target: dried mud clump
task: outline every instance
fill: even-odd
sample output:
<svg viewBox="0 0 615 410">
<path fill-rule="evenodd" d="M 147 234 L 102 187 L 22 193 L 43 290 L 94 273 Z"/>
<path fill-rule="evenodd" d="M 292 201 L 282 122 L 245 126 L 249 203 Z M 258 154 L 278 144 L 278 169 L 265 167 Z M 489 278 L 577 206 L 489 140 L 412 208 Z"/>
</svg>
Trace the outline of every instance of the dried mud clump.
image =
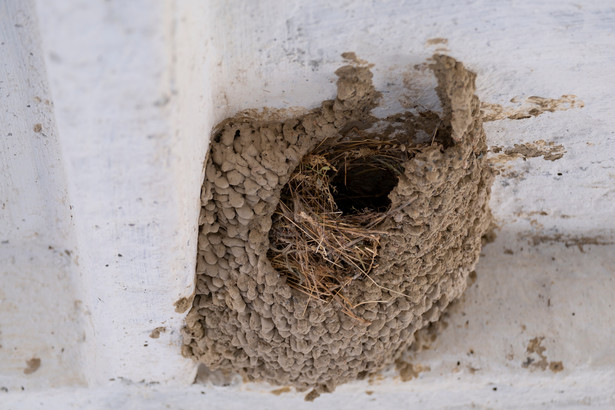
<svg viewBox="0 0 615 410">
<path fill-rule="evenodd" d="M 243 112 L 220 123 L 213 134 L 202 192 L 194 305 L 186 318 L 184 354 L 212 368 L 236 371 L 248 379 L 330 392 L 339 384 L 374 373 L 391 364 L 409 347 L 417 330 L 438 319 L 447 305 L 464 291 L 468 274 L 474 269 L 481 247 L 481 237 L 487 230 L 491 219 L 488 204 L 492 175 L 485 158 L 486 146 L 478 99 L 474 94 L 476 76 L 450 57 L 436 55 L 431 66 L 438 80 L 437 91 L 444 113 L 401 113 L 381 121 L 369 116 L 380 95 L 372 85 L 370 68 L 359 59 L 337 70 L 338 97 L 301 116 L 279 120 Z M 347 240 L 323 253 L 318 241 L 318 228 L 328 228 L 322 214 L 334 221 L 336 230 L 344 223 L 353 223 L 358 236 L 347 235 Z M 390 170 L 364 179 L 359 170 L 369 167 L 365 160 L 392 149 L 395 161 L 383 166 Z M 348 154 L 357 171 L 339 172 L 345 162 L 323 153 L 351 151 L 348 145 L 366 143 L 370 155 Z M 346 189 L 354 183 L 362 189 L 377 180 L 382 190 L 370 193 L 372 199 L 366 204 L 355 198 L 356 191 Z M 289 223 L 312 217 L 314 234 L 290 232 Z M 309 180 L 318 185 L 293 196 L 290 191 L 299 189 L 295 178 L 310 178 L 310 171 L 321 177 Z M 367 257 L 357 257 L 360 263 L 339 251 L 361 246 Z M 307 199 L 326 184 L 333 202 L 326 206 L 327 195 L 320 195 L 320 202 Z M 309 285 L 309 273 L 322 268 L 329 271 L 319 283 Z M 330 238 L 329 245 L 346 235 L 341 228 L 342 234 Z M 318 149 L 332 143 L 325 151 Z"/>
</svg>

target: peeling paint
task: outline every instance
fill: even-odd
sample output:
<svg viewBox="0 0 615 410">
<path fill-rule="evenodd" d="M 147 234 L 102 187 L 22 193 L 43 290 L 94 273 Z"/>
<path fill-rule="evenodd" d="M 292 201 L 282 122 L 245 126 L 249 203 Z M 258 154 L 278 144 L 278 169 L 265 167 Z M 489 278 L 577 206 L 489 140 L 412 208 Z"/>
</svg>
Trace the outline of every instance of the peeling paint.
<svg viewBox="0 0 615 410">
<path fill-rule="evenodd" d="M 554 161 L 562 158 L 567 151 L 565 149 L 563 145 L 552 142 L 547 142 L 544 140 L 535 140 L 537 141 L 520 144 L 516 144 L 512 147 L 506 148 L 498 146 L 489 147 L 491 152 L 497 154 L 489 159 L 491 164 L 503 164 L 514 160 L 520 158 L 524 160 L 531 158 L 541 157 L 545 160 Z"/>
<path fill-rule="evenodd" d="M 591 245 L 613 245 L 615 242 L 607 239 L 600 235 L 594 236 L 576 236 L 560 234 L 553 234 L 549 235 L 533 235 L 528 237 L 532 245 L 536 246 L 542 243 L 553 243 L 555 242 L 564 243 L 566 247 L 576 246 L 582 253 L 585 253 L 584 246 Z"/>
<path fill-rule="evenodd" d="M 431 370 L 429 366 L 424 366 L 420 364 L 413 364 L 402 360 L 395 361 L 396 368 L 399 372 L 400 377 L 402 381 L 406 382 L 418 377 L 420 373 L 425 372 Z"/>
<path fill-rule="evenodd" d="M 585 105 L 583 101 L 577 99 L 576 95 L 568 94 L 556 99 L 534 96 L 527 97 L 523 102 L 517 97 L 513 97 L 510 102 L 522 105 L 514 107 L 505 107 L 499 104 L 484 102 L 481 103 L 481 110 L 483 114 L 483 119 L 485 122 L 506 119 L 520 120 L 538 116 L 546 112 L 564 111 L 575 108 L 583 108 Z"/>
</svg>

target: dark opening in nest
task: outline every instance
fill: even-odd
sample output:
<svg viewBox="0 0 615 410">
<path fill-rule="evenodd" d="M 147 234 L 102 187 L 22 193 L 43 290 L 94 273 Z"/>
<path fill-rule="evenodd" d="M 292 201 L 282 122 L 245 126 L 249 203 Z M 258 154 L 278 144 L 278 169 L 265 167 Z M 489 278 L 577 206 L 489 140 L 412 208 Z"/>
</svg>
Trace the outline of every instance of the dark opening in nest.
<svg viewBox="0 0 615 410">
<path fill-rule="evenodd" d="M 326 140 L 303 158 L 283 189 L 278 207 L 273 217 L 269 240 L 271 245 L 268 255 L 273 267 L 286 276 L 289 284 L 314 299 L 324 300 L 339 299 L 347 314 L 352 315 L 353 304 L 344 297 L 342 290 L 354 280 L 369 278 L 369 274 L 376 267 L 380 241 L 385 232 L 374 228 L 391 214 L 389 194 L 394 189 L 403 170 L 403 163 L 413 155 L 413 148 L 395 139 L 382 139 L 366 138 L 357 133 L 352 137 L 347 137 L 341 140 Z"/>
<path fill-rule="evenodd" d="M 397 170 L 390 163 L 390 159 L 380 158 L 376 156 L 369 158 L 358 158 L 347 162 L 346 168 L 338 171 L 331 181 L 332 195 L 339 210 L 344 214 L 357 214 L 369 210 L 376 212 L 385 212 L 390 206 L 391 202 L 388 196 L 398 182 Z"/>
</svg>

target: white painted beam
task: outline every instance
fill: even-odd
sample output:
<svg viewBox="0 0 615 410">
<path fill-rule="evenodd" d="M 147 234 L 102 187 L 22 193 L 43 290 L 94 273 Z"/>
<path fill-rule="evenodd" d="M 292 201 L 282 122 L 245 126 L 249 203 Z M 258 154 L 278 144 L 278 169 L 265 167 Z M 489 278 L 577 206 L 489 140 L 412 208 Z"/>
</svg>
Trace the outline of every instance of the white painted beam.
<svg viewBox="0 0 615 410">
<path fill-rule="evenodd" d="M 84 300 L 93 328 L 88 352 L 91 360 L 88 376 L 90 384 L 106 383 L 114 379 L 140 380 L 173 383 L 189 383 L 194 377 L 196 365 L 180 356 L 181 339 L 178 331 L 183 323 L 183 315 L 175 310 L 174 302 L 191 295 L 194 278 L 196 229 L 203 159 L 211 126 L 206 69 L 197 66 L 197 59 L 206 58 L 206 50 L 188 50 L 177 45 L 187 36 L 185 27 L 177 21 L 179 10 L 171 3 L 145 1 L 125 3 L 81 1 L 51 2 L 40 1 L 38 8 L 59 133 L 68 170 L 85 291 Z M 164 330 L 157 339 L 150 338 L 150 333 L 157 328 Z"/>
<path fill-rule="evenodd" d="M 9 390 L 19 390 L 84 384 L 83 351 L 84 333 L 87 327 L 83 320 L 77 249 L 74 239 L 64 166 L 53 116 L 53 105 L 49 90 L 41 49 L 37 18 L 31 1 L 9 1 L 0 3 L 0 387 Z"/>
</svg>

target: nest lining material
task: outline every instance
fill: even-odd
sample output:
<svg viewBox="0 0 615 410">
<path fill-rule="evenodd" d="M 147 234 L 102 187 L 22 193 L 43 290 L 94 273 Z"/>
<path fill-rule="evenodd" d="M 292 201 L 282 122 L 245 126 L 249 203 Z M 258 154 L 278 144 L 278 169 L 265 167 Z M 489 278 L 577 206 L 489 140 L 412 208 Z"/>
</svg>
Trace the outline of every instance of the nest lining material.
<svg viewBox="0 0 615 410">
<path fill-rule="evenodd" d="M 399 176 L 403 174 L 403 163 L 413 155 L 413 147 L 395 139 L 372 139 L 365 136 L 358 129 L 354 129 L 341 140 L 324 140 L 311 152 L 303 158 L 283 189 L 269 235 L 271 246 L 268 256 L 274 268 L 285 275 L 290 286 L 317 300 L 328 301 L 334 298 L 342 305 L 345 313 L 360 320 L 353 312 L 354 306 L 344 295 L 343 290 L 354 280 L 374 280 L 368 275 L 376 268 L 381 237 L 389 232 L 375 227 L 383 220 L 399 210 L 391 210 L 388 195 L 397 184 Z M 361 300 L 360 304 L 374 302 Z"/>
<path fill-rule="evenodd" d="M 438 319 L 449 302 L 459 297 L 466 286 L 466 279 L 478 260 L 482 238 L 491 220 L 488 204 L 492 174 L 486 162 L 485 137 L 474 82 L 476 76 L 450 57 L 435 55 L 431 66 L 438 80 L 437 92 L 444 110 L 440 118 L 436 113 L 403 113 L 384 120 L 390 125 L 384 136 L 366 131 L 376 120 L 368 114 L 376 105 L 379 95 L 372 85 L 370 68 L 357 62 L 338 69 L 338 97 L 301 116 L 278 120 L 244 112 L 222 122 L 215 131 L 206 163 L 206 177 L 202 190 L 194 304 L 185 321 L 183 353 L 212 368 L 240 372 L 245 378 L 328 392 L 340 384 L 377 371 L 392 363 L 409 347 L 417 330 Z M 349 152 L 348 147 L 317 151 L 331 142 L 366 143 L 390 136 L 404 135 L 398 150 L 390 140 L 396 156 L 404 145 L 408 150 L 389 173 L 372 172 L 388 181 L 397 176 L 392 192 L 372 191 L 379 200 L 359 201 L 354 188 L 343 191 L 353 180 L 362 182 L 360 170 L 367 167 L 355 153 L 345 162 L 338 161 L 334 151 Z M 314 240 L 322 221 L 307 224 L 314 232 L 289 233 L 290 220 L 316 218 L 303 202 L 292 200 L 292 192 L 302 190 L 313 184 L 302 201 L 324 209 L 324 216 L 337 221 L 335 238 L 330 237 L 326 257 L 339 265 L 327 261 Z M 326 265 L 328 272 L 313 279 L 303 274 L 291 276 L 292 266 L 310 270 Z M 302 243 L 308 250 L 292 249 L 293 235 L 304 235 Z M 356 240 L 358 252 L 344 255 L 339 249 Z M 415 145 L 408 143 L 436 130 L 432 141 Z M 294 255 L 296 261 L 281 260 L 283 254 Z M 361 139 L 348 130 L 360 129 Z M 351 169 L 339 174 L 345 163 Z M 320 173 L 318 178 L 310 177 L 310 172 Z M 318 201 L 308 199 L 316 193 Z M 339 182 L 345 174 L 346 184 Z M 350 165 L 356 161 L 356 172 Z"/>
</svg>

